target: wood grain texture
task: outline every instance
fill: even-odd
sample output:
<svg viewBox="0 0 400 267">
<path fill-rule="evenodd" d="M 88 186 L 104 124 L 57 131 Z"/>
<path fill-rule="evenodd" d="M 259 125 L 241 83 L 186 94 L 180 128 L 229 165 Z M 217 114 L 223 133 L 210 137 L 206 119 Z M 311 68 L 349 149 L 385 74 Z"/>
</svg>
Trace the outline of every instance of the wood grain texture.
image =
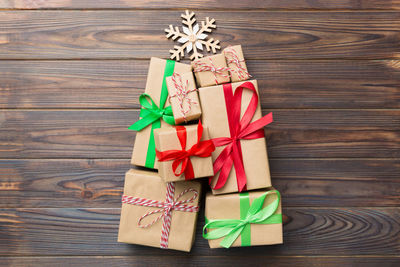
<svg viewBox="0 0 400 267">
<path fill-rule="evenodd" d="M 270 12 L 248 11 L 228 12 L 208 11 L 206 12 L 197 12 L 198 20 L 208 16 L 216 18 L 218 27 L 213 37 L 221 41 L 223 47 L 235 44 L 243 44 L 247 59 L 336 59 L 340 58 L 355 59 L 394 59 L 400 57 L 400 12 Z M 152 56 L 167 57 L 169 49 L 173 47 L 173 42 L 165 39 L 164 30 L 169 24 L 176 24 L 182 11 L 157 11 L 120 11 L 116 17 L 115 11 L 48 11 L 44 12 L 28 11 L 0 11 L 0 59 L 41 59 L 124 58 L 148 58 Z"/>
<path fill-rule="evenodd" d="M 205 256 L 197 257 L 180 255 L 178 256 L 159 256 L 155 257 L 151 256 L 85 256 L 65 257 L 56 256 L 30 258 L 32 257 L 3 257 L 0 266 L 13 266 L 17 267 L 34 266 L 69 266 L 73 267 L 80 266 L 96 266 L 100 267 L 119 266 L 124 267 L 147 266 L 167 266 L 176 267 L 199 266 L 219 266 L 223 267 L 240 266 L 244 266 L 250 262 L 247 257 L 231 255 L 229 257 L 219 256 Z M 373 267 L 378 266 L 397 267 L 400 260 L 400 258 L 391 256 L 385 257 L 374 256 L 370 257 L 362 256 L 361 257 L 347 256 L 338 257 L 328 256 L 321 257 L 315 256 L 269 256 L 252 256 L 252 266 L 262 266 L 266 264 L 278 267 L 297 266 L 330 267 L 338 266 L 347 267 Z"/>
<path fill-rule="evenodd" d="M 286 10 L 299 9 L 318 9 L 322 10 L 337 9 L 400 9 L 400 2 L 397 0 L 388 1 L 388 0 L 381 1 L 375 0 L 326 0 L 322 1 L 312 0 L 299 0 L 295 1 L 285 0 L 280 1 L 278 0 L 266 1 L 258 0 L 249 2 L 245 1 L 220 0 L 216 1 L 208 0 L 203 1 L 197 0 L 186 0 L 183 8 L 182 2 L 177 0 L 166 1 L 144 0 L 61 0 L 41 1 L 19 0 L 0 0 L 0 8 L 31 9 L 49 9 L 53 8 L 60 9 L 85 9 L 89 8 L 98 9 L 116 8 L 121 9 L 129 8 L 150 9 L 186 8 L 195 9 L 282 9 Z"/>
<path fill-rule="evenodd" d="M 138 119 L 138 110 L 9 110 L 0 113 L 0 158 L 130 158 L 135 132 L 126 129 Z M 361 157 L 369 158 L 390 157 L 400 157 L 400 110 L 274 110 L 274 123 L 266 128 L 268 150 L 270 158 L 280 158 Z M 262 111 L 266 114 L 267 110 Z"/>
<path fill-rule="evenodd" d="M 71 160 L 62 159 L 58 160 L 0 160 L 0 172 L 4 176 L 0 183 L 0 208 L 48 208 L 63 207 L 70 208 L 74 207 L 87 208 L 119 208 L 121 196 L 123 190 L 124 174 L 130 167 L 129 160 Z M 320 207 L 331 206 L 335 207 L 356 206 L 400 206 L 400 176 L 400 160 L 361 159 L 337 159 L 333 160 L 321 159 L 312 159 L 308 160 L 300 159 L 274 159 L 270 161 L 272 181 L 274 186 L 283 194 L 283 207 L 305 206 Z"/>
<path fill-rule="evenodd" d="M 400 108 L 400 60 L 355 61 L 341 60 L 320 60 L 297 61 L 273 60 L 269 61 L 255 60 L 246 61 L 250 73 L 258 80 L 262 107 L 268 108 Z M 121 61 L 113 60 L 99 61 L 95 60 L 83 61 L 11 61 L 5 60 L 0 62 L 0 108 L 139 108 L 138 97 L 144 91 L 149 60 L 127 60 Z"/>
<path fill-rule="evenodd" d="M 377 255 L 398 256 L 400 252 L 399 240 L 400 236 L 400 208 L 284 208 L 283 212 L 291 219 L 284 227 L 284 245 L 210 250 L 205 240 L 201 238 L 201 229 L 205 220 L 201 215 L 197 226 L 196 241 L 192 251 L 193 255 L 202 256 L 261 255 L 364 255 L 373 254 Z M 56 255 L 120 255 L 188 255 L 183 252 L 116 243 L 120 209 L 97 209 L 59 208 L 57 209 L 0 209 L 0 220 L 2 231 L 0 246 L 1 256 Z"/>
</svg>

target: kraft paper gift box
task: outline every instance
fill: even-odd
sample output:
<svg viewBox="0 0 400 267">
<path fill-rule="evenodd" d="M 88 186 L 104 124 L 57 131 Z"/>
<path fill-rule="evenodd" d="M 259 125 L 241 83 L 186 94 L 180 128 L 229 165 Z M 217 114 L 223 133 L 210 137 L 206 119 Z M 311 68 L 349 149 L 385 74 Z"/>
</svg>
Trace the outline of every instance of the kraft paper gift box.
<svg viewBox="0 0 400 267">
<path fill-rule="evenodd" d="M 206 224 L 203 229 L 203 237 L 208 239 L 210 248 L 250 246 L 279 244 L 283 243 L 281 202 L 279 192 L 272 188 L 269 190 L 244 192 L 240 193 L 220 195 L 213 195 L 209 192 L 206 196 L 205 212 Z M 225 227 L 225 233 L 217 232 L 223 228 Z"/>
<path fill-rule="evenodd" d="M 149 168 L 153 168 L 157 169 L 157 165 L 154 144 L 153 130 L 162 127 L 170 127 L 170 124 L 174 124 L 174 122 L 171 109 L 168 100 L 168 92 L 165 78 L 170 76 L 175 72 L 181 74 L 191 72 L 191 66 L 186 64 L 178 63 L 174 61 L 161 59 L 152 57 L 150 61 L 146 85 L 145 92 L 151 99 L 142 95 L 139 99 L 142 106 L 140 117 L 142 118 L 128 129 L 137 130 L 132 156 L 131 163 L 134 165 L 143 166 Z M 152 122 L 145 119 L 149 113 L 143 106 L 144 104 L 152 108 L 166 109 L 168 114 L 164 115 L 159 119 Z M 150 102 L 153 101 L 154 105 Z"/>
<path fill-rule="evenodd" d="M 192 72 L 182 74 L 175 73 L 170 77 L 166 77 L 167 86 L 169 94 L 169 100 L 172 108 L 173 114 L 175 120 L 175 124 L 180 124 L 189 121 L 195 120 L 201 117 L 201 109 L 196 86 Z"/>
<path fill-rule="evenodd" d="M 223 51 L 223 55 L 224 53 L 227 64 L 227 65 L 230 69 L 229 71 L 231 78 L 231 82 L 235 82 L 242 81 L 249 79 L 251 77 L 248 72 L 243 53 L 241 45 L 234 45 L 236 46 L 231 46 L 224 49 Z"/>
<path fill-rule="evenodd" d="M 165 248 L 185 251 L 189 252 L 194 242 L 194 237 L 196 226 L 201 186 L 198 182 L 192 181 L 181 183 L 165 183 L 155 172 L 149 171 L 135 170 L 131 169 L 126 173 L 119 229 L 118 238 L 118 242 Z M 168 206 L 165 202 L 182 201 L 184 203 L 176 203 L 178 207 L 173 207 L 170 212 L 167 212 Z M 151 222 L 163 214 L 165 214 L 160 218 L 153 223 Z M 165 215 L 166 211 L 169 216 Z"/>
<path fill-rule="evenodd" d="M 211 140 L 220 140 L 214 143 L 217 149 L 212 153 L 213 162 L 218 168 L 214 169 L 215 173 L 211 183 L 213 194 L 231 193 L 270 187 L 271 185 L 268 158 L 263 128 L 266 125 L 272 122 L 272 113 L 262 117 L 261 109 L 259 103 L 257 81 L 252 79 L 251 81 L 232 83 L 222 85 L 200 88 L 199 91 L 200 100 L 202 104 L 202 123 L 208 127 Z M 232 139 L 235 135 L 230 134 L 242 124 L 243 131 L 237 133 L 237 142 Z M 234 148 L 227 157 L 226 155 L 227 151 L 221 154 L 225 149 L 229 150 L 234 144 Z M 240 113 L 235 113 L 235 109 L 240 109 Z M 246 116 L 243 115 L 247 111 Z"/>
<path fill-rule="evenodd" d="M 198 87 L 205 87 L 220 84 L 226 83 L 230 82 L 229 72 L 229 68 L 228 68 L 225 60 L 225 56 L 222 54 L 216 54 L 218 55 L 210 56 L 198 59 L 192 62 L 193 70 L 197 83 Z"/>
<path fill-rule="evenodd" d="M 214 175 L 211 154 L 215 149 L 213 142 L 209 140 L 208 127 L 203 127 L 201 123 L 197 125 L 183 126 L 177 126 L 173 128 L 163 128 L 154 130 L 156 150 L 158 161 L 158 169 L 159 175 L 163 178 L 165 182 L 183 181 L 203 177 L 209 177 Z M 188 150 L 193 153 L 189 155 Z M 176 164 L 175 169 L 174 168 L 174 164 Z"/>
</svg>

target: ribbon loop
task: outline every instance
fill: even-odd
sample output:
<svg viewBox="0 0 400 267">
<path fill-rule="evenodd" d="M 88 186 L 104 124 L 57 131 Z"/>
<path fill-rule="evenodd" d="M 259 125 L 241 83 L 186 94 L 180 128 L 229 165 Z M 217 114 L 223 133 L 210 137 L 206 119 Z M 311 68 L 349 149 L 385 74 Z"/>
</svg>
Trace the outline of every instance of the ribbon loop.
<svg viewBox="0 0 400 267">
<path fill-rule="evenodd" d="M 175 189 L 175 183 L 167 183 L 166 199 L 165 202 L 154 200 L 150 200 L 143 198 L 134 197 L 125 195 L 122 196 L 122 203 L 130 204 L 134 205 L 150 207 L 156 207 L 161 209 L 154 210 L 146 213 L 138 219 L 138 226 L 142 228 L 146 228 L 151 226 L 161 219 L 163 219 L 162 231 L 160 245 L 161 248 L 168 248 L 168 241 L 171 222 L 172 212 L 174 210 L 186 212 L 198 212 L 199 208 L 200 207 L 196 206 L 189 205 L 186 203 L 192 203 L 198 196 L 198 191 L 192 188 L 189 188 L 181 192 L 176 199 L 174 199 Z M 142 220 L 149 216 L 159 213 L 162 213 L 148 224 L 143 225 L 141 224 Z M 193 196 L 185 200 L 178 200 L 190 192 L 194 192 Z"/>
<path fill-rule="evenodd" d="M 280 193 L 276 190 L 271 190 L 264 193 L 258 198 L 254 199 L 247 212 L 245 217 L 240 219 L 225 219 L 209 220 L 203 228 L 203 238 L 208 239 L 218 239 L 224 237 L 220 244 L 222 247 L 229 248 L 238 237 L 240 234 L 244 234 L 244 229 L 251 224 L 275 224 L 282 223 L 282 214 L 275 214 L 279 206 L 281 198 Z M 276 194 L 276 199 L 264 208 L 263 208 L 266 197 L 272 194 Z M 242 245 L 243 243 L 243 239 L 247 239 L 249 241 L 247 245 L 250 245 L 250 231 L 246 231 L 246 236 L 242 236 Z M 214 230 L 206 232 L 206 229 L 214 229 Z M 241 202 L 241 214 L 243 208 Z M 244 196 L 248 198 L 248 194 Z M 243 193 L 239 194 L 242 196 Z"/>
<path fill-rule="evenodd" d="M 196 92 L 197 90 L 196 88 L 188 89 L 189 82 L 187 79 L 185 84 L 184 82 L 183 84 L 182 78 L 179 74 L 174 72 L 172 76 L 172 80 L 176 89 L 176 93 L 172 95 L 170 95 L 170 99 L 171 98 L 177 97 L 179 102 L 180 112 L 182 113 L 184 121 L 187 122 L 186 116 L 190 111 L 192 107 L 192 104 L 196 104 L 199 103 L 193 100 L 193 99 L 188 96 L 192 92 Z M 187 108 L 185 108 L 185 103 L 187 103 Z"/>
<path fill-rule="evenodd" d="M 233 93 L 232 84 L 224 84 L 223 87 L 226 107 L 230 132 L 230 137 L 222 137 L 211 139 L 216 147 L 226 145 L 226 146 L 214 162 L 214 172 L 216 175 L 219 171 L 219 177 L 213 189 L 219 189 L 223 187 L 226 182 L 232 167 L 232 164 L 235 168 L 238 188 L 238 192 L 242 192 L 245 188 L 247 181 L 244 165 L 240 141 L 242 139 L 250 140 L 251 139 L 264 138 L 264 131 L 261 129 L 273 121 L 271 113 L 251 123 L 252 119 L 258 106 L 258 95 L 254 85 L 250 82 L 245 82 L 238 87 L 237 87 L 234 94 Z M 249 90 L 253 93 L 250 102 L 241 119 L 240 116 L 243 90 Z M 210 178 L 210 184 L 212 181 Z"/>
<path fill-rule="evenodd" d="M 186 150 L 187 133 L 185 126 L 177 126 L 175 127 L 177 135 L 181 145 L 181 150 L 174 150 L 160 151 L 156 150 L 156 154 L 159 161 L 168 161 L 173 160 L 172 164 L 172 168 L 174 173 L 177 177 L 185 173 L 185 180 L 190 180 L 194 178 L 194 172 L 192 163 L 190 157 L 194 156 L 201 157 L 209 157 L 215 149 L 213 142 L 209 140 L 200 141 L 202 137 L 203 131 L 203 127 L 200 120 L 197 129 L 197 143 L 193 145 L 190 149 Z M 178 171 L 179 166 L 181 166 L 180 171 Z"/>
</svg>

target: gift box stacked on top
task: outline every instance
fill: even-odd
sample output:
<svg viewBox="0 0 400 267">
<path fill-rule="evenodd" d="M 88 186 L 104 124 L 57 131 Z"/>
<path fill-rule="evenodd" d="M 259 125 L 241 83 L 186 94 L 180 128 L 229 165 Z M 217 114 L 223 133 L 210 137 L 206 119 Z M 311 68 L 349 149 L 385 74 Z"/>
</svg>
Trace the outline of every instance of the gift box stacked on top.
<svg viewBox="0 0 400 267">
<path fill-rule="evenodd" d="M 155 58 L 151 58 L 145 93 L 140 96 L 139 101 L 142 107 L 139 120 L 129 128 L 137 132 L 131 163 L 136 165 L 158 170 L 159 172 L 131 170 L 126 173 L 118 241 L 124 242 L 187 251 L 191 249 L 194 239 L 200 193 L 200 181 L 208 181 L 213 193 L 207 193 L 205 210 L 206 224 L 203 229 L 203 237 L 208 239 L 211 248 L 222 247 L 264 245 L 282 243 L 282 222 L 280 194 L 271 185 L 266 144 L 263 127 L 272 122 L 272 113 L 262 116 L 259 100 L 257 80 L 251 80 L 245 62 L 241 45 L 225 48 L 221 54 L 198 59 L 190 65 Z"/>
</svg>

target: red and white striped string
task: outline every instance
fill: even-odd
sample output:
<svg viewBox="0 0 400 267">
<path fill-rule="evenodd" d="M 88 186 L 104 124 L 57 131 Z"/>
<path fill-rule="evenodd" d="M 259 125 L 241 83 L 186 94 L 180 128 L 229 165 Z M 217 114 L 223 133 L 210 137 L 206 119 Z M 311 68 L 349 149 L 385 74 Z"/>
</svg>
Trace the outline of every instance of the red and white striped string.
<svg viewBox="0 0 400 267">
<path fill-rule="evenodd" d="M 236 51 L 231 47 L 229 47 L 225 49 L 224 53 L 228 64 L 234 63 L 235 64 L 235 68 L 230 68 L 231 71 L 235 71 L 237 73 L 238 77 L 241 80 L 245 80 L 252 76 L 248 73 L 248 72 L 243 66 L 242 68 L 241 62 L 244 62 L 244 58 L 243 60 L 240 60 L 238 55 Z"/>
<path fill-rule="evenodd" d="M 166 198 L 165 202 L 155 200 L 151 200 L 143 198 L 135 197 L 124 195 L 122 197 L 122 203 L 130 204 L 134 205 L 161 208 L 156 210 L 148 212 L 139 218 L 138 222 L 138 226 L 142 228 L 146 228 L 151 226 L 163 217 L 163 222 L 161 234 L 160 247 L 163 248 L 168 248 L 168 243 L 169 235 L 171 224 L 172 210 L 187 212 L 198 212 L 199 207 L 186 204 L 187 203 L 192 203 L 198 196 L 198 191 L 192 188 L 187 189 L 180 193 L 176 199 L 174 199 L 175 189 L 175 183 L 171 182 L 172 183 L 167 183 Z M 157 213 L 161 213 L 158 217 L 148 224 L 142 225 L 141 222 L 144 218 Z M 186 200 L 178 200 L 182 197 L 189 192 L 193 192 L 194 194 L 192 197 Z"/>
<path fill-rule="evenodd" d="M 186 83 L 183 83 L 182 78 L 179 74 L 174 72 L 172 76 L 172 80 L 176 89 L 176 93 L 172 95 L 170 95 L 170 98 L 177 97 L 179 102 L 180 110 L 184 119 L 185 123 L 187 121 L 186 117 L 187 113 L 189 113 L 192 107 L 192 104 L 197 104 L 197 102 L 190 98 L 189 95 L 191 92 L 195 92 L 198 90 L 195 88 L 191 88 L 193 89 L 188 90 L 188 80 L 186 80 Z M 188 102 L 186 110 L 184 104 L 186 100 Z"/>
<path fill-rule="evenodd" d="M 215 67 L 215 66 L 211 58 L 209 57 L 208 59 L 210 60 L 210 64 L 204 63 L 206 62 L 197 62 L 193 63 L 195 64 L 193 71 L 196 72 L 203 72 L 210 71 L 213 73 L 215 81 L 215 84 L 219 84 L 217 76 L 218 75 L 226 78 L 230 77 L 229 73 L 227 74 L 222 74 L 227 71 L 229 72 L 231 69 L 228 67 Z"/>
</svg>

